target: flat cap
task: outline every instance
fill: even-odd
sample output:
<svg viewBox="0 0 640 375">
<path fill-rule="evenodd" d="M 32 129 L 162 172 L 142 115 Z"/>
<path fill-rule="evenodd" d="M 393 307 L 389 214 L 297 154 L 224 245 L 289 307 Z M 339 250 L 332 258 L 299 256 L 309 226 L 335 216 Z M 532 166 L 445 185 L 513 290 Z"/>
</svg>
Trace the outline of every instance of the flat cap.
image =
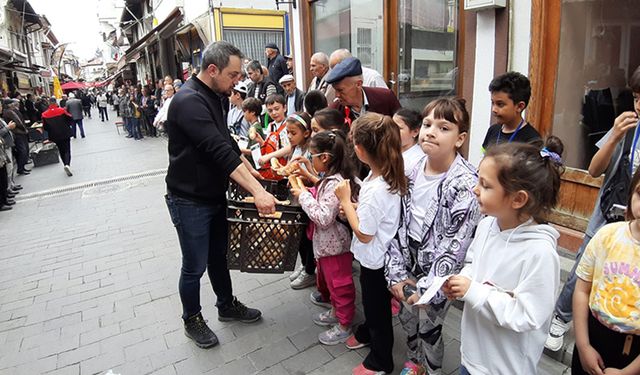
<svg viewBox="0 0 640 375">
<path fill-rule="evenodd" d="M 279 46 L 278 48 L 277 44 L 273 43 L 267 43 L 265 46 L 265 48 L 269 48 L 279 50 Z"/>
<path fill-rule="evenodd" d="M 279 83 L 282 84 L 286 82 L 289 82 L 294 81 L 294 77 L 290 74 L 286 74 L 279 79 Z"/>
<path fill-rule="evenodd" d="M 362 74 L 362 69 L 360 60 L 354 57 L 350 57 L 343 60 L 334 67 L 327 75 L 325 82 L 332 84 L 338 82 L 347 77 L 358 76 Z"/>
</svg>

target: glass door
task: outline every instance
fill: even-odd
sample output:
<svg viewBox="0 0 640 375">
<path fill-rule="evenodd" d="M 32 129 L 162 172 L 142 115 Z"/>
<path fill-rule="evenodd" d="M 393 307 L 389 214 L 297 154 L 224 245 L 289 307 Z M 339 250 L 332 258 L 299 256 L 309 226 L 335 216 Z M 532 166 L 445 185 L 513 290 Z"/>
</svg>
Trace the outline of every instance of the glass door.
<svg viewBox="0 0 640 375">
<path fill-rule="evenodd" d="M 457 65 L 458 0 L 399 0 L 399 31 L 398 72 L 393 73 L 392 79 L 397 85 L 399 99 L 402 106 L 421 111 L 428 102 L 438 97 L 456 95 L 458 70 Z"/>
</svg>

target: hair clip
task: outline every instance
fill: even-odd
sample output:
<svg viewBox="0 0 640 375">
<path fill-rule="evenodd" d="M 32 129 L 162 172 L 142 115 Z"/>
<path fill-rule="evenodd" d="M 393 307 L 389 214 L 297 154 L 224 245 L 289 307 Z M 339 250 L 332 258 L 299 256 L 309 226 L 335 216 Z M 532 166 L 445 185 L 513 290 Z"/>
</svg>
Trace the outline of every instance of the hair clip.
<svg viewBox="0 0 640 375">
<path fill-rule="evenodd" d="M 558 164 L 562 164 L 562 160 L 560 156 L 557 153 L 550 151 L 545 147 L 540 151 L 540 154 L 543 159 L 545 158 L 549 158 L 553 161 Z"/>
<path fill-rule="evenodd" d="M 335 140 L 336 136 L 336 132 L 335 134 L 334 130 L 330 130 L 328 133 L 329 138 L 333 140 Z"/>
</svg>

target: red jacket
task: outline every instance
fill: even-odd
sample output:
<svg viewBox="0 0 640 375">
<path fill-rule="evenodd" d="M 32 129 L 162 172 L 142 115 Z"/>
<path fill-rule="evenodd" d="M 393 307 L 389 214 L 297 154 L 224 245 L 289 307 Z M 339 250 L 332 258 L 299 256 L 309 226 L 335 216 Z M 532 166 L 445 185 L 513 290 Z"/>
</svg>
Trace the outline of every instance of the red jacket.
<svg viewBox="0 0 640 375">
<path fill-rule="evenodd" d="M 60 107 L 56 104 L 51 104 L 47 110 L 42 115 L 43 128 L 47 131 L 49 140 L 54 141 L 63 140 L 72 137 L 72 117 L 70 113 L 66 111 L 66 109 Z"/>
</svg>

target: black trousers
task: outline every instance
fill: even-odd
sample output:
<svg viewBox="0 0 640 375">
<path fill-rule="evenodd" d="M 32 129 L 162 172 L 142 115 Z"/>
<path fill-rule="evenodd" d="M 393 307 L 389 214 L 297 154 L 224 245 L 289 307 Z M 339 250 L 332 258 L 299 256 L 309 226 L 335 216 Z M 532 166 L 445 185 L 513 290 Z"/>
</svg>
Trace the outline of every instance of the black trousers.
<svg viewBox="0 0 640 375">
<path fill-rule="evenodd" d="M 629 335 L 611 330 L 602 324 L 589 313 L 588 326 L 590 343 L 602 358 L 606 368 L 613 368 L 622 369 L 631 363 L 640 353 L 640 336 L 636 335 Z M 572 361 L 572 374 L 575 375 L 590 375 L 583 370 L 580 360 L 578 349 L 574 346 Z M 629 350 L 629 354 L 624 354 L 626 340 L 630 340 Z"/>
<path fill-rule="evenodd" d="M 307 274 L 311 275 L 315 274 L 316 269 L 316 265 L 314 256 L 313 251 L 313 245 L 312 241 L 307 238 L 306 233 L 303 233 L 302 238 L 300 242 L 299 249 L 299 255 L 301 259 L 301 262 L 304 267 Z"/>
<path fill-rule="evenodd" d="M 91 117 L 91 106 L 83 106 L 83 111 L 84 115 L 89 117 L 90 119 Z"/>
<path fill-rule="evenodd" d="M 101 121 L 107 121 L 109 120 L 108 115 L 107 107 L 98 107 L 101 118 Z"/>
<path fill-rule="evenodd" d="M 363 363 L 367 369 L 375 371 L 383 371 L 387 373 L 392 373 L 394 367 L 392 351 L 394 341 L 393 332 L 391 310 L 391 294 L 387 288 L 387 284 L 384 273 L 384 267 L 380 269 L 374 270 L 369 269 L 361 265 L 360 270 L 360 279 L 363 309 L 364 310 L 365 322 L 356 328 L 355 337 L 359 343 L 370 343 L 370 352 L 364 360 Z"/>
<path fill-rule="evenodd" d="M 1 167 L 0 168 L 0 208 L 6 202 L 7 198 L 7 194 L 9 186 L 8 185 L 7 164 L 6 164 Z M 4 152 L 3 150 L 0 152 Z"/>
<path fill-rule="evenodd" d="M 54 142 L 56 145 L 58 149 L 63 165 L 70 165 L 71 158 L 70 139 L 71 138 L 67 138 L 63 140 L 55 140 Z"/>
<path fill-rule="evenodd" d="M 25 134 L 14 134 L 14 143 L 17 168 L 18 173 L 24 172 L 26 163 L 27 164 L 29 156 L 28 141 L 28 136 Z"/>
</svg>

